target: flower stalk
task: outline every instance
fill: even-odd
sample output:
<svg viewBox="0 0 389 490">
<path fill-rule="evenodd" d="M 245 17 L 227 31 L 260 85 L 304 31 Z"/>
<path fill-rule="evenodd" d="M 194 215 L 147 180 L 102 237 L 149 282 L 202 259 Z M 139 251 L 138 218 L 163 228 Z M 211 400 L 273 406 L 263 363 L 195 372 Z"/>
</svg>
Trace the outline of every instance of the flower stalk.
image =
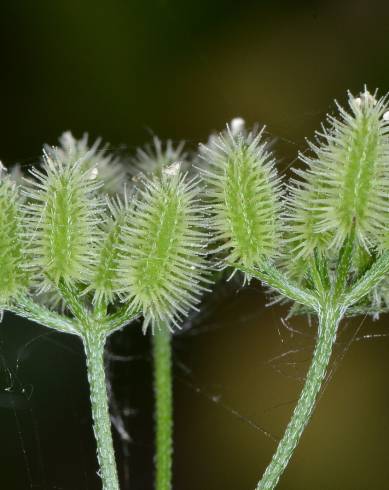
<svg viewBox="0 0 389 490">
<path fill-rule="evenodd" d="M 165 325 L 161 325 L 155 332 L 152 338 L 153 348 L 154 374 L 155 412 L 155 490 L 170 490 L 172 487 L 172 466 L 173 444 L 173 413 L 172 390 L 172 356 L 171 349 L 172 337 L 170 332 Z"/>
<path fill-rule="evenodd" d="M 270 490 L 275 488 L 293 453 L 298 444 L 304 430 L 310 419 L 320 390 L 327 371 L 340 322 L 347 313 L 349 307 L 360 300 L 370 292 L 371 288 L 376 287 L 389 271 L 389 253 L 382 255 L 355 285 L 348 287 L 345 281 L 338 281 L 341 275 L 337 276 L 337 280 L 332 285 L 329 290 L 325 291 L 319 301 L 316 311 L 318 318 L 318 335 L 312 359 L 301 394 L 285 432 L 270 462 L 255 490 Z M 345 246 L 339 265 L 340 269 L 351 265 L 352 248 Z M 343 290 L 339 289 L 339 282 L 343 283 Z M 344 273 L 347 275 L 348 268 Z"/>
<path fill-rule="evenodd" d="M 87 365 L 87 372 L 90 389 L 90 395 L 94 432 L 97 445 L 97 454 L 100 470 L 100 474 L 104 490 L 119 490 L 119 484 L 116 465 L 116 460 L 113 445 L 106 382 L 105 378 L 104 359 L 104 347 L 106 339 L 106 335 L 102 332 L 90 331 L 86 330 L 82 337 L 85 349 Z"/>
<path fill-rule="evenodd" d="M 297 404 L 294 410 L 285 432 L 262 478 L 258 484 L 255 490 L 267 490 L 274 489 L 277 484 L 280 477 L 284 471 L 295 449 L 298 444 L 303 432 L 311 417 L 319 391 L 325 378 L 332 351 L 336 338 L 338 327 L 343 315 L 343 308 L 330 299 L 322 305 L 319 314 L 319 331 L 315 348 L 311 364 L 307 374 L 305 383 Z"/>
<path fill-rule="evenodd" d="M 312 361 L 301 395 L 282 439 L 256 490 L 275 488 L 293 453 L 309 420 L 328 367 L 339 324 L 348 309 L 355 306 L 370 313 L 375 303 L 377 315 L 383 302 L 387 302 L 387 295 L 381 284 L 389 270 L 389 260 L 387 242 L 389 223 L 387 200 L 389 192 L 389 153 L 388 98 L 377 99 L 365 89 L 359 97 L 349 96 L 349 112 L 339 106 L 339 119 L 328 116 L 329 128 L 322 127 L 315 144 L 310 144 L 311 155 L 299 155 L 307 169 L 294 171 L 300 179 L 291 179 L 286 196 L 281 190 L 273 159 L 262 137 L 263 132 L 249 134 L 241 123 L 236 131 L 229 128 L 202 148 L 202 155 L 205 162 L 202 169 L 211 209 L 211 222 L 221 267 L 231 266 L 243 272 L 247 280 L 255 277 L 270 288 L 278 300 L 291 300 L 294 304 L 291 311 L 307 311 L 318 316 L 318 333 Z"/>
</svg>

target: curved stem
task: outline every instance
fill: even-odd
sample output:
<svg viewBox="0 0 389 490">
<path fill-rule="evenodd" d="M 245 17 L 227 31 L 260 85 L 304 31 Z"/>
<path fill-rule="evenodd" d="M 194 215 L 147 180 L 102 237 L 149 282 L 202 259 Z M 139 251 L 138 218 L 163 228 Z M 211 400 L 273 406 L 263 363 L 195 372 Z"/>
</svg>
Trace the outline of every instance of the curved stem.
<svg viewBox="0 0 389 490">
<path fill-rule="evenodd" d="M 20 296 L 16 304 L 0 306 L 0 310 L 3 309 L 14 313 L 33 322 L 37 323 L 61 332 L 77 335 L 81 335 L 77 328 L 77 324 L 70 319 L 55 312 L 50 310 L 44 306 L 37 303 L 27 296 Z"/>
<path fill-rule="evenodd" d="M 97 444 L 97 453 L 100 470 L 100 474 L 103 485 L 103 490 L 119 490 L 119 486 L 117 472 L 112 436 L 108 402 L 104 364 L 104 347 L 106 338 L 105 334 L 99 333 L 95 331 L 87 331 L 83 336 L 87 362 L 87 371 L 90 388 L 91 405 L 94 428 L 94 432 Z"/>
<path fill-rule="evenodd" d="M 106 305 L 101 304 L 92 312 L 87 309 L 80 299 L 77 291 L 68 285 L 60 282 L 58 289 L 75 318 L 71 319 L 49 310 L 45 307 L 36 303 L 27 296 L 18 297 L 18 305 L 5 305 L 4 308 L 26 318 L 59 331 L 78 335 L 82 337 L 86 354 L 88 379 L 90 387 L 90 393 L 93 423 L 97 447 L 97 454 L 103 486 L 103 490 L 119 490 L 119 486 L 112 438 L 104 363 L 104 347 L 107 336 L 122 325 L 124 321 L 128 322 L 137 316 L 137 312 L 126 311 L 114 317 L 107 316 Z M 4 305 L 0 305 L 1 310 Z"/>
<path fill-rule="evenodd" d="M 284 435 L 280 442 L 274 455 L 262 478 L 257 485 L 256 490 L 274 489 L 277 484 L 291 457 L 311 416 L 315 405 L 316 399 L 326 374 L 336 336 L 339 323 L 345 311 L 338 306 L 327 302 L 319 312 L 319 331 L 317 340 L 311 365 L 308 372 L 304 386 L 299 399 Z"/>
<path fill-rule="evenodd" d="M 315 309 L 318 307 L 318 301 L 317 296 L 310 291 L 301 288 L 287 277 L 287 276 L 270 263 L 263 263 L 261 268 L 252 267 L 248 268 L 240 264 L 234 266 L 239 270 L 252 276 L 269 286 L 290 300 L 309 307 Z"/>
<path fill-rule="evenodd" d="M 106 324 L 107 334 L 110 334 L 122 328 L 130 323 L 139 317 L 141 313 L 138 309 L 134 308 L 129 309 L 127 305 L 121 307 L 114 313 L 107 315 L 104 320 L 105 326 Z"/>
<path fill-rule="evenodd" d="M 156 454 L 155 459 L 155 490 L 170 490 L 172 485 L 172 462 L 173 444 L 172 440 L 173 426 L 172 381 L 171 335 L 166 325 L 162 324 L 152 337 L 153 345 L 154 371 L 155 411 Z"/>
<path fill-rule="evenodd" d="M 389 250 L 380 256 L 371 267 L 356 284 L 352 286 L 348 292 L 344 295 L 343 301 L 346 306 L 350 306 L 357 303 L 373 289 L 385 276 L 389 271 Z"/>
</svg>

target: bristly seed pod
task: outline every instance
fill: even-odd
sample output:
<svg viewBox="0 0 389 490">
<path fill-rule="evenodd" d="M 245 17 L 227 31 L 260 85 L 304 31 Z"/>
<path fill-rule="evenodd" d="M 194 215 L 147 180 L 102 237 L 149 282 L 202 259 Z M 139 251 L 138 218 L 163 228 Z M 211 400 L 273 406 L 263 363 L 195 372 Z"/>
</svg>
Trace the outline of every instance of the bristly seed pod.
<svg viewBox="0 0 389 490">
<path fill-rule="evenodd" d="M 297 255 L 306 257 L 315 247 L 339 250 L 354 224 L 357 243 L 368 251 L 377 246 L 386 248 L 389 244 L 387 229 L 389 225 L 389 208 L 387 203 L 389 192 L 389 124 L 387 120 L 387 97 L 378 100 L 366 90 L 357 98 L 349 94 L 350 113 L 339 106 L 340 120 L 329 115 L 328 120 L 330 127 L 317 134 L 318 144 L 309 144 L 314 156 L 300 156 L 301 160 L 308 165 L 308 169 L 296 172 L 303 181 L 294 181 L 291 189 L 289 217 L 291 239 Z"/>
<path fill-rule="evenodd" d="M 209 145 L 201 147 L 201 156 L 207 165 L 200 169 L 207 186 L 207 194 L 213 215 L 209 224 L 214 231 L 218 245 L 216 252 L 225 251 L 225 264 L 240 264 L 248 268 L 260 264 L 262 260 L 275 256 L 280 248 L 280 199 L 281 195 L 280 182 L 276 172 L 273 159 L 267 148 L 267 143 L 262 141 L 263 131 L 247 133 L 240 129 L 233 132 L 228 126 L 227 131 L 212 139 Z"/>
<path fill-rule="evenodd" d="M 81 159 L 84 169 L 91 169 L 97 181 L 101 183 L 101 192 L 113 196 L 117 193 L 122 194 L 124 188 L 123 184 L 126 179 L 126 172 L 124 167 L 119 158 L 108 151 L 108 144 L 101 144 L 101 138 L 99 138 L 92 144 L 88 144 L 88 135 L 86 132 L 81 139 L 76 139 L 70 131 L 65 131 L 59 139 L 60 147 L 54 147 L 45 145 L 45 152 L 54 160 L 60 160 L 69 164 L 74 163 Z"/>
<path fill-rule="evenodd" d="M 102 237 L 99 249 L 96 263 L 91 280 L 86 292 L 90 290 L 94 292 L 94 303 L 101 301 L 108 303 L 112 303 L 114 299 L 117 286 L 118 266 L 122 233 L 122 227 L 128 225 L 129 217 L 131 214 L 131 205 L 128 201 L 126 194 L 123 201 L 118 197 L 115 199 L 107 199 L 108 208 L 110 215 L 104 223 L 101 232 Z"/>
<path fill-rule="evenodd" d="M 63 161 L 58 159 L 54 160 L 46 154 L 43 172 L 34 168 L 31 173 L 36 179 L 25 191 L 29 201 L 25 207 L 28 218 L 27 238 L 29 243 L 28 250 L 31 260 L 31 267 L 37 272 L 41 290 L 47 290 L 51 283 L 58 284 L 61 279 L 70 284 L 78 281 L 87 282 L 91 275 L 91 270 L 95 263 L 96 257 L 96 243 L 98 239 L 97 227 L 101 211 L 101 205 L 95 195 L 100 185 L 96 180 L 92 168 L 84 168 L 82 159 L 75 162 Z"/>
<path fill-rule="evenodd" d="M 15 183 L 7 176 L 2 175 L 5 170 L 0 161 L 0 304 L 4 304 L 15 298 L 26 289 L 27 283 L 27 275 L 24 269 L 24 263 L 22 235 L 22 226 L 21 222 L 22 216 L 18 194 Z"/>
<path fill-rule="evenodd" d="M 173 164 L 159 175 L 144 181 L 144 185 L 140 190 L 128 225 L 123 228 L 119 274 L 120 292 L 132 307 L 140 308 L 144 316 L 144 332 L 151 323 L 152 328 L 163 321 L 171 329 L 175 326 L 179 328 L 179 323 L 198 302 L 207 282 L 205 278 L 206 273 L 204 257 L 208 236 L 204 228 L 204 208 L 199 199 L 199 189 L 197 180 L 187 181 L 181 173 L 178 165 Z"/>
<path fill-rule="evenodd" d="M 160 175 L 163 170 L 176 162 L 180 163 L 181 172 L 188 170 L 190 165 L 188 159 L 188 153 L 184 150 L 185 142 L 180 140 L 175 146 L 171 139 L 164 142 L 154 135 L 152 142 L 146 145 L 142 148 L 138 148 L 135 155 L 131 160 L 131 166 L 129 171 L 132 175 L 133 183 L 142 178 L 142 176 Z"/>
</svg>

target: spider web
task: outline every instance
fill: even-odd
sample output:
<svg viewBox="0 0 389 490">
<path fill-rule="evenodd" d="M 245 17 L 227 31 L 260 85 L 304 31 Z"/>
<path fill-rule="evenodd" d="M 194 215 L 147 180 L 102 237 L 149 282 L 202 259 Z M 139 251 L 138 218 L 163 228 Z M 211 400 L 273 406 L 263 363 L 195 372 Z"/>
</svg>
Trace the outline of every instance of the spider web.
<svg viewBox="0 0 389 490">
<path fill-rule="evenodd" d="M 39 489 L 66 490 L 74 487 L 57 484 L 47 477 L 46 449 L 42 449 L 42 417 L 37 416 L 40 409 L 34 402 L 35 385 L 30 383 L 26 372 L 34 361 L 34 356 L 47 349 L 65 353 L 67 360 L 77 358 L 79 365 L 83 363 L 83 350 L 66 341 L 66 336 L 49 331 L 37 326 L 26 325 L 24 333 L 29 337 L 21 342 L 21 346 L 9 345 L 6 330 L 13 328 L 11 317 L 7 317 L 0 328 L 0 367 L 1 375 L 0 398 L 0 411 L 2 419 L 8 426 L 7 436 L 21 471 L 23 470 L 27 489 Z M 243 289 L 228 284 L 219 286 L 216 294 L 207 299 L 201 314 L 191 317 L 174 339 L 174 374 L 175 388 L 179 390 L 181 385 L 195 397 L 201 397 L 237 423 L 243 424 L 260 437 L 270 439 L 275 445 L 281 434 L 268 427 L 267 420 L 279 408 L 286 405 L 292 408 L 296 400 L 281 399 L 276 403 L 268 405 L 254 415 L 245 412 L 229 395 L 231 382 L 225 378 L 210 383 L 197 373 L 197 369 L 185 355 L 186 348 L 195 340 L 207 341 L 207 336 L 224 335 L 224 330 L 236 330 L 241 335 L 250 334 L 247 324 L 260 323 L 264 312 L 264 306 L 255 301 L 255 306 L 249 309 L 240 307 L 240 302 L 251 302 L 262 295 L 258 287 L 250 286 Z M 121 468 L 123 488 L 133 488 L 130 484 L 135 477 L 136 469 L 132 470 L 131 459 L 139 447 L 145 446 L 149 454 L 152 450 L 152 440 L 142 441 L 132 435 L 141 406 L 134 406 L 129 396 L 118 395 L 116 387 L 116 365 L 125 365 L 127 370 L 132 370 L 137 363 L 145 364 L 151 373 L 152 363 L 149 354 L 123 354 L 123 345 L 118 350 L 116 342 L 109 342 L 106 357 L 108 385 L 115 438 L 121 451 Z M 312 352 L 316 331 L 315 325 L 302 327 L 294 319 L 287 321 L 276 315 L 283 312 L 281 308 L 271 308 L 273 316 L 271 327 L 276 333 L 278 352 L 270 353 L 260 363 L 263 369 L 271 369 L 277 376 L 289 379 L 295 384 L 302 384 Z M 328 373 L 319 398 L 323 396 L 328 385 L 353 343 L 370 340 L 383 340 L 389 334 L 362 319 L 356 321 L 345 320 L 342 325 Z M 88 444 L 80 438 L 81 447 L 76 451 L 78 462 L 82 468 L 83 480 L 77 488 L 86 489 L 93 488 L 93 475 L 82 455 Z M 226 303 L 235 313 L 230 322 L 217 320 L 218 314 L 226 308 Z M 74 408 L 71 417 L 77 420 L 80 409 Z M 87 448 L 92 458 L 95 454 Z"/>
</svg>

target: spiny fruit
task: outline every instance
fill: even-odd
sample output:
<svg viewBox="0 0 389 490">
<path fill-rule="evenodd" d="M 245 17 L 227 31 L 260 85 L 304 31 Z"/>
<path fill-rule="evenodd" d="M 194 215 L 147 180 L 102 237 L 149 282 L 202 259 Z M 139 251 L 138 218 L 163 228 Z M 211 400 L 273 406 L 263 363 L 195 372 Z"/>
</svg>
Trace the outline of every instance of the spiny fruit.
<svg viewBox="0 0 389 490">
<path fill-rule="evenodd" d="M 81 139 L 76 139 L 70 131 L 66 131 L 59 137 L 60 147 L 45 146 L 46 153 L 54 160 L 60 160 L 69 164 L 74 163 L 81 159 L 83 166 L 87 169 L 93 169 L 93 173 L 97 181 L 101 183 L 101 192 L 114 196 L 118 193 L 123 193 L 123 185 L 126 180 L 126 173 L 125 168 L 119 158 L 108 151 L 108 144 L 102 145 L 100 137 L 92 144 L 88 144 L 88 135 L 86 132 Z"/>
<path fill-rule="evenodd" d="M 321 133 L 317 133 L 317 144 L 310 143 L 313 156 L 299 156 L 308 168 L 297 172 L 301 180 L 293 180 L 290 190 L 288 219 L 290 236 L 296 256 L 307 256 L 317 247 L 324 250 L 328 248 L 338 251 L 354 225 L 357 244 L 368 251 L 377 248 L 389 248 L 389 236 L 387 232 L 389 223 L 389 209 L 387 203 L 389 192 L 389 133 L 387 96 L 378 100 L 366 90 L 358 97 L 349 94 L 349 112 L 338 106 L 340 119 L 328 116 L 329 129 L 323 128 Z"/>
<path fill-rule="evenodd" d="M 86 282 L 90 279 L 91 273 L 96 261 L 96 246 L 99 236 L 97 229 L 101 211 L 101 204 L 96 196 L 96 192 L 100 185 L 96 180 L 93 168 L 88 168 L 83 165 L 82 159 L 75 161 L 63 160 L 46 155 L 42 172 L 35 168 L 30 173 L 36 178 L 25 190 L 28 200 L 26 205 L 27 223 L 28 252 L 31 259 L 31 267 L 38 275 L 40 290 L 47 290 L 51 284 L 57 285 L 61 279 L 67 283 Z"/>
<path fill-rule="evenodd" d="M 227 131 L 212 139 L 210 144 L 201 146 L 201 156 L 205 163 L 200 169 L 207 188 L 206 194 L 212 213 L 210 224 L 218 244 L 215 252 L 224 252 L 224 264 L 239 264 L 247 268 L 259 265 L 263 259 L 268 259 L 276 255 L 280 247 L 280 229 L 281 195 L 280 182 L 275 169 L 274 161 L 263 138 L 263 131 L 246 133 L 242 128 L 233 132 L 227 127 Z"/>
<path fill-rule="evenodd" d="M 159 174 L 166 168 L 179 161 L 182 173 L 189 169 L 188 153 L 184 150 L 185 142 L 181 141 L 175 145 L 171 139 L 164 142 L 154 135 L 152 142 L 137 150 L 136 154 L 131 160 L 132 165 L 130 171 L 133 176 L 133 181 L 135 182 L 143 176 L 149 176 Z"/>
<path fill-rule="evenodd" d="M 94 302 L 98 303 L 101 301 L 107 303 L 113 303 L 117 285 L 120 250 L 122 235 L 122 227 L 128 224 L 131 213 L 131 205 L 128 200 L 126 195 L 123 201 L 118 197 L 115 199 L 107 199 L 109 215 L 101 226 L 101 236 L 100 245 L 97 252 L 97 256 L 96 265 L 93 271 L 90 284 L 87 289 L 94 292 Z"/>
<path fill-rule="evenodd" d="M 178 163 L 164 169 L 162 173 L 144 181 L 136 200 L 128 225 L 122 227 L 123 232 L 119 268 L 120 293 L 131 306 L 142 310 L 144 317 L 144 331 L 151 324 L 153 328 L 162 321 L 170 328 L 179 327 L 180 322 L 199 301 L 206 284 L 204 256 L 208 239 L 207 233 L 204 229 L 204 208 L 199 199 L 200 190 L 196 180 L 187 180 L 180 171 Z"/>
<path fill-rule="evenodd" d="M 17 188 L 15 184 L 9 177 L 4 175 L 5 170 L 0 161 L 0 304 L 4 304 L 15 298 L 26 289 L 27 283 L 27 274 L 24 267 L 25 258 L 23 254 L 23 245 L 22 213 Z"/>
</svg>

